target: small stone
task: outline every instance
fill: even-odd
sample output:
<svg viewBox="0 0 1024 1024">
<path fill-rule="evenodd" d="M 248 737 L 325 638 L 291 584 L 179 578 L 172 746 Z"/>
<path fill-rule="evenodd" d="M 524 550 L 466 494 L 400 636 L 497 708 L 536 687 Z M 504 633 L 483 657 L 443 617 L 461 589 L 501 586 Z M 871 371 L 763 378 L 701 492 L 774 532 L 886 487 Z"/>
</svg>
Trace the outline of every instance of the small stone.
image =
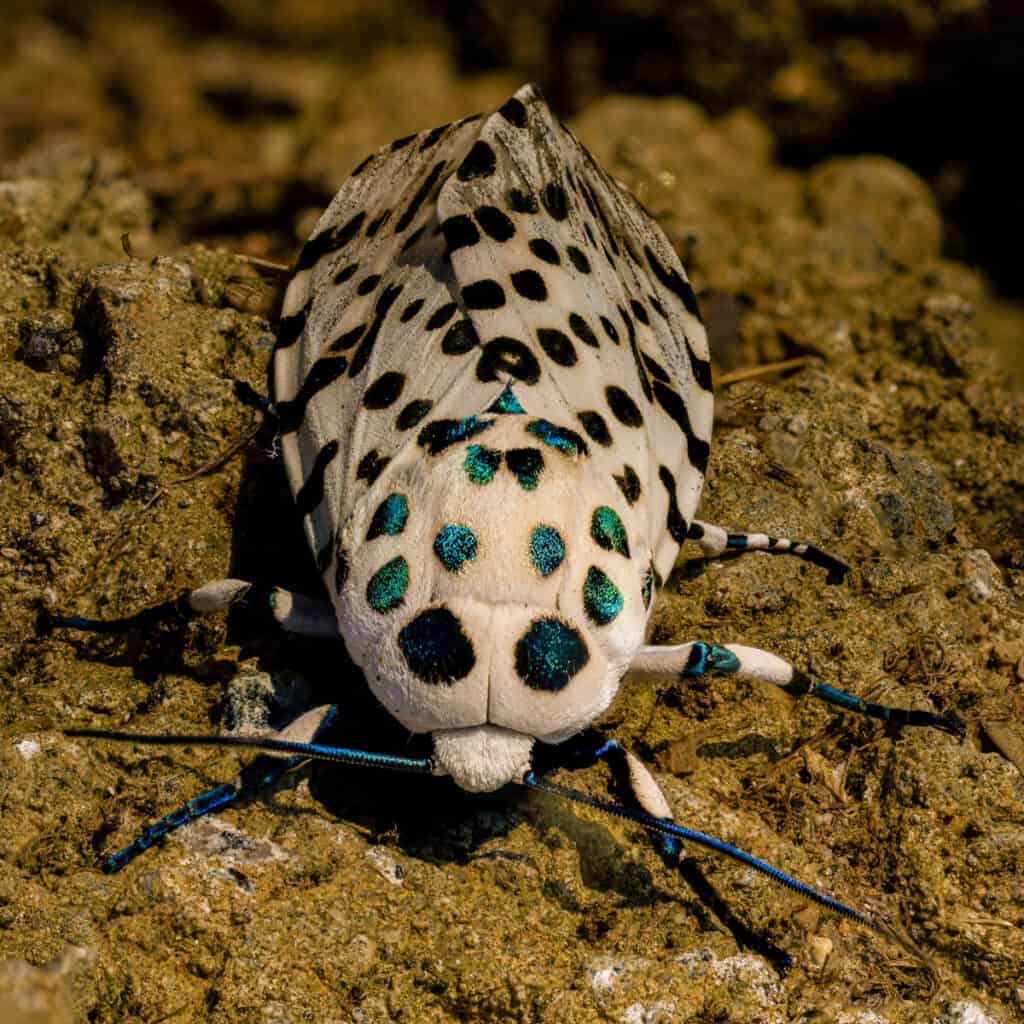
<svg viewBox="0 0 1024 1024">
<path fill-rule="evenodd" d="M 41 752 L 41 746 L 37 741 L 29 739 L 19 741 L 15 744 L 15 748 L 20 756 L 27 762 L 31 760 Z"/>
<path fill-rule="evenodd" d="M 963 589 L 972 602 L 983 603 L 990 601 L 1005 589 L 1000 571 L 987 551 L 979 548 L 968 551 L 962 558 L 960 564 L 960 574 L 963 581 Z"/>
<path fill-rule="evenodd" d="M 820 935 L 816 935 L 811 937 L 807 944 L 809 959 L 812 966 L 819 970 L 824 967 L 833 949 L 833 944 L 831 940 L 825 936 Z"/>
</svg>

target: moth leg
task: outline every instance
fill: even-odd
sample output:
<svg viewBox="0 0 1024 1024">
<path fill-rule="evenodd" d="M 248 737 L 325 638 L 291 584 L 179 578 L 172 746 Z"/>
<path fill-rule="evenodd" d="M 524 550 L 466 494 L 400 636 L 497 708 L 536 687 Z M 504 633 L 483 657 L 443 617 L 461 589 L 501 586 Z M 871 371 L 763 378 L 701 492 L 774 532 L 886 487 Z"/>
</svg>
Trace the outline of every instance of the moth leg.
<svg viewBox="0 0 1024 1024">
<path fill-rule="evenodd" d="M 271 754 L 261 754 L 241 770 L 234 782 L 222 783 L 190 799 L 171 812 L 147 827 L 128 845 L 105 858 L 103 864 L 105 874 L 117 872 L 170 832 L 240 799 L 248 798 L 272 785 L 285 774 L 302 765 L 308 759 L 300 755 L 286 756 Z M 337 705 L 324 705 L 307 711 L 279 732 L 271 733 L 271 738 L 310 743 L 329 728 L 337 713 Z"/>
<path fill-rule="evenodd" d="M 846 564 L 816 546 L 786 538 L 775 537 L 760 533 L 731 533 L 719 526 L 696 520 L 689 527 L 688 538 L 698 542 L 706 558 L 716 558 L 727 553 L 741 553 L 745 551 L 762 551 L 791 554 L 826 569 L 829 583 L 840 583 L 850 570 Z"/>
<path fill-rule="evenodd" d="M 795 698 L 809 695 L 846 710 L 882 720 L 895 727 L 908 726 L 926 726 L 940 729 L 960 739 L 964 738 L 966 731 L 964 722 L 955 715 L 941 715 L 919 710 L 896 708 L 866 701 L 857 696 L 834 688 L 809 676 L 778 656 L 763 650 L 738 644 L 716 645 L 697 641 L 675 646 L 642 646 L 630 666 L 630 673 L 648 679 L 671 676 L 682 679 L 718 672 L 776 685 Z"/>
<path fill-rule="evenodd" d="M 205 584 L 172 600 L 123 618 L 102 620 L 73 616 L 49 616 L 43 625 L 94 632 L 121 632 L 129 629 L 147 626 L 176 614 L 190 617 L 227 611 L 234 607 L 240 607 L 259 624 L 296 634 L 324 638 L 338 637 L 338 624 L 333 608 L 328 603 L 286 590 L 236 579 L 222 579 Z"/>
<path fill-rule="evenodd" d="M 600 761 L 610 768 L 616 797 L 654 817 L 674 821 L 672 810 L 660 786 L 646 765 L 634 754 L 596 729 L 592 728 L 555 748 L 539 744 L 535 748 L 533 771 L 540 776 L 559 767 L 574 770 L 590 767 Z M 677 870 L 707 908 L 725 925 L 741 948 L 751 949 L 768 959 L 783 974 L 791 965 L 791 958 L 768 938 L 757 933 L 738 917 L 710 883 L 693 857 L 682 857 L 682 842 L 675 837 L 657 834 L 653 838 L 655 847 L 668 868 Z"/>
</svg>

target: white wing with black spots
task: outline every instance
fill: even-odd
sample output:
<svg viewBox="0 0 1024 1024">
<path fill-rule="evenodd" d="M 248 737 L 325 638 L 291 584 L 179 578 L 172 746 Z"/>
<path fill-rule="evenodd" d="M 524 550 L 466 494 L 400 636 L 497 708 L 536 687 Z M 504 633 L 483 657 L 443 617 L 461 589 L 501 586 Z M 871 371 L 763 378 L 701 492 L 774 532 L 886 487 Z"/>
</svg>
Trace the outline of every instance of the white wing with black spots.
<svg viewBox="0 0 1024 1024">
<path fill-rule="evenodd" d="M 437 220 L 437 194 L 478 136 L 483 119 L 478 116 L 395 141 L 358 166 L 325 211 L 298 257 L 286 293 L 270 374 L 271 390 L 280 422 L 280 443 L 287 471 L 312 546 L 324 571 L 330 565 L 332 544 L 338 528 L 385 467 L 405 448 L 416 450 L 417 429 L 427 418 L 462 417 L 501 388 L 493 385 L 452 393 L 452 386 L 463 377 L 476 343 L 471 325 L 457 308 L 458 291 Z"/>
<path fill-rule="evenodd" d="M 519 736 L 557 743 L 593 722 L 607 708 L 643 639 L 655 584 L 668 574 L 696 507 L 706 466 L 712 411 L 707 346 L 692 292 L 666 239 L 637 203 L 607 176 L 528 85 L 491 115 L 399 140 L 356 171 L 329 207 L 302 252 L 287 292 L 272 375 L 284 460 L 313 551 L 325 576 L 347 647 L 384 708 L 413 731 L 434 733 L 438 751 L 457 751 L 473 735 L 496 759 L 472 784 L 457 765 L 482 762 L 452 753 L 445 766 L 463 785 L 499 786 Z"/>
</svg>

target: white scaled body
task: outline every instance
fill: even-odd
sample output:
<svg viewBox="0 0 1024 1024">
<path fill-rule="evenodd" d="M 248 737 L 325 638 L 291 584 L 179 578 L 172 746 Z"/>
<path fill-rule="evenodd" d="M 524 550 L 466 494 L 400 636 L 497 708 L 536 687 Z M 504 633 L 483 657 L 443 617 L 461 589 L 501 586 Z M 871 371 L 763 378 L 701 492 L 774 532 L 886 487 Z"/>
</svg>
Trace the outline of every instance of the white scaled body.
<svg viewBox="0 0 1024 1024">
<path fill-rule="evenodd" d="M 436 760 L 467 789 L 493 789 L 523 774 L 534 740 L 558 743 L 589 725 L 606 709 L 642 642 L 655 584 L 668 575 L 696 510 L 706 467 L 713 412 L 707 344 L 690 287 L 664 234 L 556 119 L 533 87 L 526 86 L 496 112 L 397 141 L 357 168 L 327 209 L 301 254 L 287 292 L 271 374 L 285 464 L 311 547 L 317 554 L 347 647 L 382 705 L 411 731 L 434 733 Z"/>
</svg>

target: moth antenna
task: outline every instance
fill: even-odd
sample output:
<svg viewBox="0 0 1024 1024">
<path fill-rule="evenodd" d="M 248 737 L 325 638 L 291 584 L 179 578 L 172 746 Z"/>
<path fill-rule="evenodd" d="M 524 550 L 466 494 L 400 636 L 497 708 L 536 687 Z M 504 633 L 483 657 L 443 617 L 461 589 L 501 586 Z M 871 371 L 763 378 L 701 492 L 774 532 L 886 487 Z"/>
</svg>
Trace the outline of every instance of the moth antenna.
<svg viewBox="0 0 1024 1024">
<path fill-rule="evenodd" d="M 63 732 L 68 737 L 86 738 L 160 746 L 207 746 L 227 748 L 241 748 L 297 756 L 304 760 L 320 760 L 359 766 L 384 768 L 418 774 L 434 774 L 435 766 L 432 758 L 412 758 L 382 753 L 267 737 L 241 736 L 225 736 L 209 734 L 142 734 L 94 729 L 68 729 Z"/>
<path fill-rule="evenodd" d="M 789 889 L 838 915 L 851 920 L 890 940 L 930 967 L 927 960 L 907 937 L 903 936 L 891 926 L 814 888 L 747 852 L 721 839 L 648 814 L 641 810 L 602 800 L 576 790 L 565 788 L 538 778 L 533 772 L 528 772 L 521 781 L 524 786 L 599 810 L 611 816 L 638 824 L 652 833 L 693 843 L 714 851 L 739 862 L 766 876 L 774 882 Z"/>
</svg>

